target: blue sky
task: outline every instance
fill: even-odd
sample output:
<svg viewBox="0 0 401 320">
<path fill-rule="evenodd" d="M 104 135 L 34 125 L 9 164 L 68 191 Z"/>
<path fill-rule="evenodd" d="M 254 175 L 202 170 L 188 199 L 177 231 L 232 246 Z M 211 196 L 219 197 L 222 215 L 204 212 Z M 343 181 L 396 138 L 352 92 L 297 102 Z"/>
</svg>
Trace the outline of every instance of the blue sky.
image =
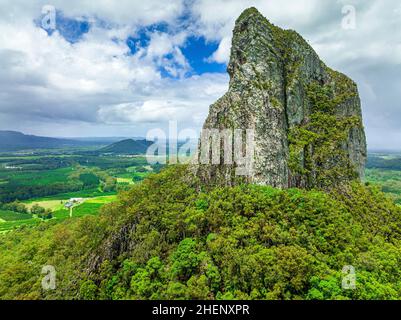
<svg viewBox="0 0 401 320">
<path fill-rule="evenodd" d="M 84 19 L 77 20 L 73 18 L 65 17 L 62 11 L 57 11 L 56 18 L 56 28 L 59 32 L 65 39 L 71 43 L 74 43 L 80 40 L 83 34 L 89 32 L 90 28 L 90 22 Z"/>
<path fill-rule="evenodd" d="M 216 62 L 209 59 L 217 49 L 219 45 L 219 41 L 215 40 L 207 40 L 203 35 L 190 34 L 186 39 L 179 47 L 185 57 L 188 61 L 190 69 L 183 77 L 188 77 L 194 75 L 201 75 L 205 73 L 226 73 L 227 62 Z M 76 18 L 72 18 L 64 15 L 63 11 L 56 11 L 56 29 L 50 29 L 42 27 L 41 22 L 43 18 L 47 15 L 43 13 L 36 21 L 37 26 L 45 30 L 50 37 L 57 31 L 65 40 L 72 44 L 82 40 L 83 36 L 90 31 L 92 25 L 102 26 L 107 29 L 110 28 L 105 21 L 99 20 L 95 20 L 84 17 Z M 173 35 L 177 32 L 177 29 L 171 28 L 168 24 L 163 22 L 141 27 L 133 34 L 128 36 L 125 41 L 132 55 L 138 52 L 139 49 L 149 45 L 151 34 L 158 33 L 163 33 Z M 163 77 L 177 78 L 160 65 L 159 70 Z M 191 19 L 189 16 L 181 16 L 180 21 L 183 27 L 187 26 Z M 165 56 L 171 59 L 171 52 Z"/>
<path fill-rule="evenodd" d="M 281 27 L 298 31 L 313 47 L 327 65 L 348 75 L 357 82 L 361 97 L 365 124 L 370 149 L 401 149 L 401 80 L 399 76 L 401 67 L 401 3 L 396 0 L 379 1 L 341 0 L 334 1 L 306 0 L 173 0 L 167 2 L 159 0 L 121 0 L 117 2 L 84 0 L 2 0 L 0 21 L 0 128 L 34 134 L 52 136 L 144 136 L 152 128 L 166 128 L 170 120 L 176 120 L 180 128 L 200 129 L 211 104 L 222 96 L 227 89 L 229 79 L 226 68 L 230 53 L 232 30 L 236 19 L 245 8 L 254 6 L 273 23 Z M 51 5 L 55 9 L 56 29 L 42 29 L 42 18 L 48 15 L 45 5 Z M 349 15 L 349 4 L 354 9 L 355 25 L 352 29 L 343 28 L 342 23 Z"/>
</svg>

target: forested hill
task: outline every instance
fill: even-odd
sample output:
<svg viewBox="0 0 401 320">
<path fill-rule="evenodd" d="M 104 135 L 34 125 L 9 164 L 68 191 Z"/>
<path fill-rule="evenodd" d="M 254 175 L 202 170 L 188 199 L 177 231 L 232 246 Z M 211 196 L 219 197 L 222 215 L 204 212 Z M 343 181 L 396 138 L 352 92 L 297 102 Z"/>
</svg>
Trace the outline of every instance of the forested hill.
<svg viewBox="0 0 401 320">
<path fill-rule="evenodd" d="M 54 221 L 44 222 L 36 228 L 26 228 L 0 235 L 0 299 L 401 299 L 401 209 L 375 188 L 355 182 L 344 188 L 330 193 L 297 189 L 281 190 L 266 186 L 244 185 L 233 187 L 217 187 L 199 192 L 194 181 L 189 183 L 187 167 L 173 166 L 159 174 L 154 175 L 119 196 L 118 201 L 105 207 L 101 215 L 66 221 L 58 224 Z M 42 268 L 52 264 L 57 272 L 56 290 L 42 290 Z M 343 270 L 344 266 L 352 266 L 356 273 L 356 287 L 352 290 L 342 288 Z"/>
<path fill-rule="evenodd" d="M 153 142 L 145 140 L 140 140 L 126 139 L 112 144 L 99 150 L 100 153 L 104 153 L 125 154 L 145 154 L 148 148 Z"/>
</svg>

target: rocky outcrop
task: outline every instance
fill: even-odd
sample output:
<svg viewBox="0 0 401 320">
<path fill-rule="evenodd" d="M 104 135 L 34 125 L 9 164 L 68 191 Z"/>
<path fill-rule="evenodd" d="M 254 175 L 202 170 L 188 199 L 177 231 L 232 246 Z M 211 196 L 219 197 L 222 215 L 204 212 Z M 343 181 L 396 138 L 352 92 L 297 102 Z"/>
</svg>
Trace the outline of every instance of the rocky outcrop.
<svg viewBox="0 0 401 320">
<path fill-rule="evenodd" d="M 108 235 L 98 249 L 90 254 L 87 263 L 86 273 L 89 275 L 96 275 L 99 271 L 102 265 L 106 261 L 110 261 L 108 262 L 116 261 L 120 255 L 124 254 L 131 251 L 136 244 L 131 238 L 134 233 L 136 229 L 136 222 L 130 222 L 125 224 L 118 230 Z"/>
<path fill-rule="evenodd" d="M 234 28 L 230 61 L 228 67 L 230 78 L 229 89 L 227 93 L 210 107 L 209 114 L 202 129 L 230 129 L 253 130 L 252 169 L 249 175 L 243 176 L 236 175 L 237 162 L 224 163 L 224 151 L 219 154 L 221 161 L 217 164 L 207 164 L 199 160 L 195 167 L 198 177 L 205 183 L 216 185 L 232 185 L 238 182 L 247 182 L 283 188 L 294 187 L 324 187 L 363 177 L 366 155 L 366 140 L 363 126 L 360 101 L 356 84 L 346 76 L 330 69 L 323 63 L 310 45 L 295 31 L 281 29 L 273 25 L 253 7 L 244 11 L 237 20 Z M 243 151 L 250 142 L 243 139 Z M 206 140 L 200 141 L 200 151 Z M 231 148 L 225 152 L 236 153 Z M 223 150 L 223 140 L 219 145 Z"/>
</svg>

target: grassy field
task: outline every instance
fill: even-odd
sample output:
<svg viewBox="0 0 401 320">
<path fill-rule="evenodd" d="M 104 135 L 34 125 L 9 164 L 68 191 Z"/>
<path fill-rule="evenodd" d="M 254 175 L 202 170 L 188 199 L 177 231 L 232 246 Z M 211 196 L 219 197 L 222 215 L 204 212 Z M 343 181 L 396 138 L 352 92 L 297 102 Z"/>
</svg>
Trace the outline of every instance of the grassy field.
<svg viewBox="0 0 401 320">
<path fill-rule="evenodd" d="M 77 206 L 72 209 L 72 218 L 77 218 L 82 217 L 86 215 L 96 215 L 98 214 L 100 209 L 104 204 L 105 203 L 84 203 L 78 206 Z M 70 211 L 65 209 L 61 209 L 63 210 L 56 211 L 54 215 L 55 219 L 59 219 L 63 220 L 69 218 L 70 218 Z"/>
<path fill-rule="evenodd" d="M 67 201 L 72 198 L 85 198 L 85 202 L 73 208 L 73 218 L 81 217 L 87 215 L 96 215 L 104 204 L 114 201 L 118 190 L 123 190 L 140 181 L 153 171 L 153 167 L 149 166 L 144 156 L 126 157 L 116 155 L 100 156 L 92 153 L 87 149 L 83 148 L 79 151 L 70 149 L 61 150 L 42 150 L 38 152 L 29 152 L 0 154 L 0 203 L 11 203 L 18 200 L 23 203 L 29 211 L 35 204 L 52 212 L 53 220 L 62 220 L 70 217 L 70 213 L 64 206 Z M 26 215 L 11 211 L 0 211 L 0 232 L 7 231 L 19 226 L 25 225 L 29 226 L 39 224 L 42 220 L 35 215 L 27 214 Z M 82 181 L 81 176 L 90 174 L 98 178 L 98 184 L 92 183 L 87 179 Z"/>
<path fill-rule="evenodd" d="M 121 177 L 117 177 L 117 183 L 128 184 L 134 184 L 134 182 L 132 178 Z"/>
<path fill-rule="evenodd" d="M 64 193 L 60 193 L 55 195 L 45 197 L 35 198 L 28 201 L 39 201 L 37 202 L 43 201 L 45 201 L 43 202 L 55 200 L 59 201 L 63 200 L 63 201 L 67 200 L 71 198 L 90 198 L 106 196 L 111 196 L 116 194 L 116 192 L 105 192 L 101 191 L 97 188 L 91 188 L 93 189 L 88 189 L 77 191 Z"/>
<path fill-rule="evenodd" d="M 11 211 L 0 210 L 0 219 L 4 221 L 2 222 L 9 221 L 14 221 L 27 220 L 32 218 L 32 215 L 30 214 L 24 214 L 18 213 Z"/>
<path fill-rule="evenodd" d="M 34 217 L 30 214 L 21 214 L 10 211 L 4 211 L 0 210 L 0 232 L 5 232 L 24 225 L 26 226 L 30 226 L 38 224 L 44 220 Z M 115 195 L 111 195 L 85 199 L 83 203 L 76 206 L 72 209 L 72 218 L 77 218 L 89 215 L 97 215 L 103 205 L 114 201 L 118 197 Z M 70 218 L 70 211 L 64 208 L 63 204 L 61 204 L 61 200 L 47 200 L 43 201 L 34 201 L 27 204 L 28 208 L 32 206 L 36 203 L 53 211 L 53 216 L 52 220 L 62 221 Z"/>
<path fill-rule="evenodd" d="M 83 192 L 81 193 L 75 193 L 74 196 L 63 197 L 59 195 L 58 199 L 37 199 L 24 202 L 29 210 L 36 204 L 46 209 L 51 209 L 49 210 L 56 211 L 64 209 L 64 204 L 71 198 L 90 198 L 84 202 L 95 203 L 108 203 L 116 199 L 116 194 L 110 195 L 103 195 L 106 193 L 101 193 L 101 196 L 91 197 L 85 197 Z M 53 196 L 56 197 L 58 196 Z"/>
<path fill-rule="evenodd" d="M 117 181 L 118 183 L 131 184 L 135 184 L 135 182 L 143 180 L 147 176 L 153 171 L 151 167 L 147 166 L 142 167 L 142 168 L 146 169 L 139 172 L 136 167 L 128 167 L 124 173 L 120 173 L 116 174 Z"/>
<path fill-rule="evenodd" d="M 116 196 L 103 196 L 89 199 L 85 199 L 83 203 L 73 207 L 72 212 L 72 217 L 75 218 L 82 217 L 86 215 L 97 215 L 101 207 L 106 204 L 112 202 L 116 200 Z M 62 219 L 70 218 L 70 211 L 66 209 L 62 208 L 54 212 L 54 218 L 64 220 Z"/>
<path fill-rule="evenodd" d="M 65 201 L 66 200 L 59 199 L 57 200 L 47 200 L 28 202 L 27 201 L 26 206 L 29 210 L 36 204 L 46 209 L 49 209 L 53 211 L 62 209 L 64 205 Z"/>
<path fill-rule="evenodd" d="M 9 221 L 0 223 L 0 233 L 3 232 L 7 232 L 16 228 L 23 226 L 34 226 L 40 223 L 42 220 L 36 218 L 32 218 L 32 219 L 23 220 L 13 221 Z"/>
</svg>

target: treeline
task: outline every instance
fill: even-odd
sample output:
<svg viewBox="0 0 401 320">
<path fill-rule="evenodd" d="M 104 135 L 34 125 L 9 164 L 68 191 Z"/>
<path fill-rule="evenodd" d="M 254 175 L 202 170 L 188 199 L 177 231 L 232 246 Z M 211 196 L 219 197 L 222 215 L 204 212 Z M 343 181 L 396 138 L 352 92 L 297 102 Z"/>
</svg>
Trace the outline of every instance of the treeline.
<svg viewBox="0 0 401 320">
<path fill-rule="evenodd" d="M 17 212 L 15 213 L 28 214 L 29 212 L 29 211 L 25 204 L 22 203 L 18 201 L 13 201 L 15 202 L 7 203 L 1 203 L 0 201 L 0 208 L 1 210 L 10 211 Z"/>
<path fill-rule="evenodd" d="M 379 156 L 373 155 L 369 155 L 367 160 L 367 164 L 366 167 L 370 169 L 373 168 L 378 168 L 390 170 L 401 170 L 401 157 L 385 158 Z"/>
<path fill-rule="evenodd" d="M 78 182 L 74 182 L 70 182 L 62 183 L 63 182 L 46 185 L 34 185 L 28 186 L 24 185 L 20 185 L 12 183 L 8 183 L 0 185 L 0 202 L 11 202 L 17 200 L 27 200 L 33 198 L 50 196 L 58 194 L 63 193 L 78 191 L 82 190 L 82 183 Z"/>
<path fill-rule="evenodd" d="M 96 156 L 86 155 L 85 153 L 67 157 L 63 156 L 42 157 L 34 159 L 30 158 L 24 158 L 11 160 L 4 160 L 0 159 L 0 162 L 6 163 L 10 166 L 21 167 L 21 170 L 49 170 L 79 165 L 87 167 L 96 167 L 105 170 L 115 168 L 125 168 L 135 166 L 145 166 L 148 164 L 145 157 L 139 157 L 131 158 L 112 156 L 114 157 L 106 156 Z"/>
<path fill-rule="evenodd" d="M 93 188 L 99 186 L 103 192 L 111 192 L 116 191 L 117 186 L 117 182 L 116 178 L 112 177 L 105 171 L 103 171 L 96 167 L 91 168 L 81 166 L 77 166 L 74 172 L 69 176 L 71 180 L 76 180 L 80 181 L 83 185 L 83 189 Z"/>
<path fill-rule="evenodd" d="M 77 162 L 76 160 L 80 157 L 42 157 L 35 159 L 23 158 L 19 159 L 15 159 L 11 161 L 7 160 L 3 160 L 10 166 L 21 167 L 21 170 L 50 170 L 68 167 L 75 165 Z"/>
<path fill-rule="evenodd" d="M 147 165 L 148 163 L 145 157 L 137 157 L 133 158 L 119 157 L 113 156 L 115 157 L 105 156 L 83 156 L 76 159 L 77 163 L 83 166 L 90 167 L 96 167 L 104 170 L 116 168 L 125 168 L 135 166 L 143 165 Z"/>
<path fill-rule="evenodd" d="M 38 215 L 36 216 L 45 220 L 47 219 L 51 219 L 53 217 L 52 210 L 48 209 L 46 209 L 37 204 L 34 204 L 31 209 L 31 214 L 33 214 Z"/>
<path fill-rule="evenodd" d="M 30 213 L 36 215 L 40 218 L 45 219 L 49 219 L 53 217 L 51 209 L 47 209 L 37 204 L 34 204 L 30 209 L 24 204 L 18 201 L 13 201 L 15 202 L 7 203 L 0 203 L 0 210 L 9 211 L 10 211 L 21 214 L 28 214 Z"/>
</svg>

